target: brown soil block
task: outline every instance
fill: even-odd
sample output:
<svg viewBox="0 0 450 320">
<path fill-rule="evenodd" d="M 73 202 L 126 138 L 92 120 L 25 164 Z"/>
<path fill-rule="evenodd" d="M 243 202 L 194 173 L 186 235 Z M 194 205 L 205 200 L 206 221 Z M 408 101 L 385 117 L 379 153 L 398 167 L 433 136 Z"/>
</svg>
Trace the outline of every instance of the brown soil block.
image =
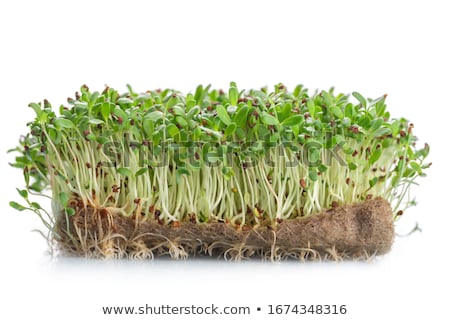
<svg viewBox="0 0 450 320">
<path fill-rule="evenodd" d="M 105 209 L 76 208 L 77 213 L 66 221 L 63 214 L 56 226 L 56 239 L 61 250 L 65 253 L 89 257 L 106 258 L 132 258 L 143 259 L 163 255 L 169 255 L 173 258 L 184 258 L 194 255 L 222 256 L 226 259 L 238 259 L 255 256 L 276 260 L 289 257 L 304 260 L 328 259 L 339 260 L 343 258 L 364 259 L 377 255 L 386 253 L 390 250 L 394 237 L 394 229 L 392 211 L 388 202 L 379 198 L 331 209 L 310 217 L 286 220 L 276 225 L 237 228 L 225 223 L 216 222 L 210 223 L 200 223 L 184 222 L 171 225 L 161 225 L 152 221 L 144 221 L 113 214 Z"/>
</svg>

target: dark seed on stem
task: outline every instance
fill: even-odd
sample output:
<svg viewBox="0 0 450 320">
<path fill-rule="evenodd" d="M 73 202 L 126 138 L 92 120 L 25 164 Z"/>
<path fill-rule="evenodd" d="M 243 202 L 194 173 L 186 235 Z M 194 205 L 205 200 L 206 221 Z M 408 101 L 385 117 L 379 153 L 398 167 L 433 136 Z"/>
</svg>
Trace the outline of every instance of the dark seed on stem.
<svg viewBox="0 0 450 320">
<path fill-rule="evenodd" d="M 302 188 L 306 188 L 307 187 L 306 182 L 304 178 L 303 177 L 300 181 L 300 184 Z"/>
</svg>

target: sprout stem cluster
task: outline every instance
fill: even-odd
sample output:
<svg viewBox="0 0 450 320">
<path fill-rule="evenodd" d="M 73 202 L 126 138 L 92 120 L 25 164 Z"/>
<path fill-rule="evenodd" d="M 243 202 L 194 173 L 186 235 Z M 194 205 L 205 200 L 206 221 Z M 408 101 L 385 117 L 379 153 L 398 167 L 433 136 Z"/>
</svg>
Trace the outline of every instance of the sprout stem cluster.
<svg viewBox="0 0 450 320">
<path fill-rule="evenodd" d="M 192 93 L 184 95 L 174 90 L 158 90 L 137 94 L 130 88 L 124 95 L 107 86 L 102 92 L 92 92 L 85 85 L 72 98 L 68 98 L 68 105 L 60 107 L 58 116 L 48 101 L 30 104 L 36 113 L 35 120 L 29 123 L 30 131 L 13 151 L 21 152 L 13 166 L 23 169 L 26 189 L 19 191 L 27 202 L 27 207 L 11 201 L 12 206 L 20 210 L 31 209 L 40 215 L 42 209 L 37 203 L 28 201 L 28 192 L 44 194 L 47 188 L 51 188 L 54 214 L 76 215 L 74 202 L 129 217 L 133 216 L 163 224 L 177 223 L 182 221 L 201 222 L 223 221 L 237 226 L 279 223 L 287 219 L 308 216 L 333 207 L 379 196 L 389 200 L 396 214 L 415 202 L 409 198 L 410 187 L 430 164 L 424 162 L 430 147 L 417 148 L 412 124 L 405 119 L 391 119 L 385 103 L 386 95 L 368 100 L 355 91 L 352 95 L 335 94 L 333 90 L 310 93 L 301 84 L 291 92 L 281 83 L 272 92 L 267 89 L 240 91 L 233 82 L 227 92 L 200 86 Z"/>
</svg>

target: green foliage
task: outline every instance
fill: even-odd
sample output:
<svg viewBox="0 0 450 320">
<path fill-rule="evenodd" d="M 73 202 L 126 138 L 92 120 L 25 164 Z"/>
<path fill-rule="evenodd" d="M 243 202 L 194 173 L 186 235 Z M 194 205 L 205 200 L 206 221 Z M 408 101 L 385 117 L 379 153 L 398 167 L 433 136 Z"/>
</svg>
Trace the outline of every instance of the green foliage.
<svg viewBox="0 0 450 320">
<path fill-rule="evenodd" d="M 154 219 L 155 210 L 159 211 L 158 221 L 166 222 L 189 219 L 189 215 L 197 215 L 196 221 L 228 220 L 234 223 L 258 223 L 263 220 L 289 219 L 301 214 L 309 215 L 331 206 L 333 202 L 346 203 L 364 200 L 368 196 L 381 196 L 391 201 L 395 211 L 412 203 L 408 198 L 409 187 L 417 177 L 423 177 L 430 164 L 423 162 L 429 153 L 429 145 L 417 149 L 412 125 L 405 118 L 391 119 L 385 103 L 386 95 L 374 100 L 365 98 L 357 92 L 335 95 L 333 90 L 318 92 L 312 95 L 300 84 L 292 93 L 279 83 L 271 93 L 267 88 L 240 92 L 234 82 L 227 91 L 215 90 L 199 85 L 194 92 L 186 95 L 170 89 L 136 93 L 131 90 L 122 94 L 108 87 L 101 93 L 83 86 L 73 99 L 69 97 L 67 106 L 61 106 L 58 116 L 48 102 L 30 104 L 37 117 L 28 123 L 29 131 L 11 151 L 20 153 L 12 166 L 23 170 L 26 189 L 18 191 L 26 206 L 13 201 L 9 205 L 19 211 L 30 210 L 38 214 L 50 227 L 52 219 L 39 204 L 28 199 L 30 193 L 44 194 L 47 188 L 51 188 L 54 208 L 70 216 L 76 213 L 71 204 L 73 199 L 95 207 L 113 207 L 125 215 L 140 214 L 146 219 Z"/>
</svg>

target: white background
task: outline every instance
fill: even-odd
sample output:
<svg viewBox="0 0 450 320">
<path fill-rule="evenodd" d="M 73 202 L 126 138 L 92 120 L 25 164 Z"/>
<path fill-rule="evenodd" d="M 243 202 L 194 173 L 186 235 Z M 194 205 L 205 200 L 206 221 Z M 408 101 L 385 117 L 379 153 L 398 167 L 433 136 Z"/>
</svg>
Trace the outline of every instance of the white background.
<svg viewBox="0 0 450 320">
<path fill-rule="evenodd" d="M 180 1 L 2 1 L 0 5 L 0 120 L 1 211 L 0 317 L 4 319 L 102 319 L 102 306 L 159 304 L 188 305 L 251 306 L 253 315 L 241 318 L 265 318 L 268 304 L 347 304 L 349 313 L 339 319 L 377 319 L 381 318 L 444 319 L 448 314 L 449 261 L 448 254 L 449 215 L 447 139 L 449 100 L 449 10 L 442 1 Z M 357 91 L 374 98 L 388 92 L 388 106 L 394 116 L 404 116 L 413 121 L 421 143 L 428 141 L 432 149 L 430 159 L 435 163 L 416 193 L 419 206 L 407 211 L 398 224 L 398 232 L 405 233 L 418 221 L 424 232 L 397 239 L 390 254 L 369 263 L 272 263 L 259 261 L 232 263 L 213 259 L 181 261 L 160 260 L 139 262 L 121 261 L 97 261 L 49 257 L 44 239 L 30 230 L 41 227 L 37 218 L 28 213 L 19 213 L 7 207 L 10 200 L 19 200 L 14 187 L 23 187 L 22 174 L 6 165 L 13 157 L 4 153 L 13 146 L 33 115 L 27 103 L 47 98 L 57 107 L 85 83 L 95 90 L 102 90 L 105 84 L 123 90 L 128 82 L 138 91 L 160 87 L 172 87 L 187 92 L 200 83 L 226 88 L 230 81 L 236 81 L 240 88 L 258 87 L 283 82 L 291 89 L 299 82 L 312 89 L 334 87 L 343 92 Z M 148 318 L 152 316 L 130 316 L 130 318 Z M 256 306 L 264 308 L 257 314 Z"/>
</svg>

